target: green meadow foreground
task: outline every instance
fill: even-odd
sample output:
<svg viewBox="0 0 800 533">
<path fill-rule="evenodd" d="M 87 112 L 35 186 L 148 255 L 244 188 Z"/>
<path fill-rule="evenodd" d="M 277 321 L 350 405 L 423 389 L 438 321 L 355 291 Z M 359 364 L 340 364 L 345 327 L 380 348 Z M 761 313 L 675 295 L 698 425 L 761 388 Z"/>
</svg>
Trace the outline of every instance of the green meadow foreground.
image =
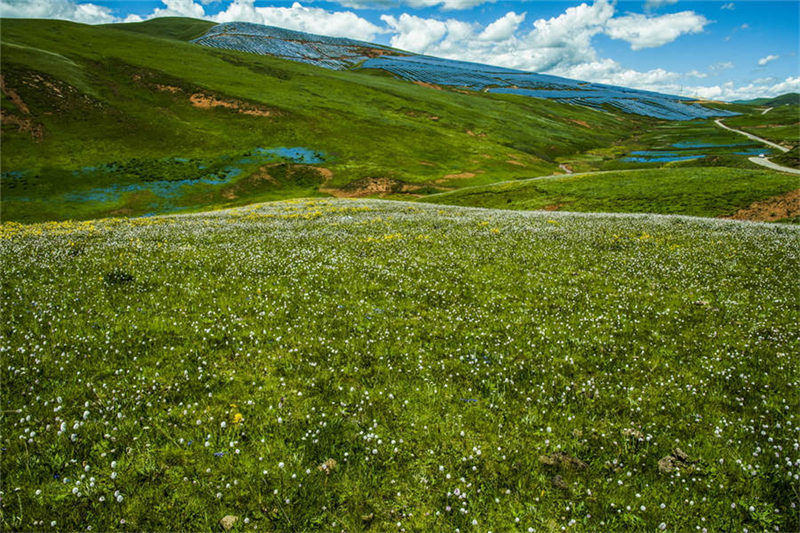
<svg viewBox="0 0 800 533">
<path fill-rule="evenodd" d="M 718 167 L 696 168 L 636 169 L 547 176 L 465 188 L 426 197 L 421 201 L 451 205 L 526 210 L 542 209 L 586 212 L 675 214 L 708 217 L 729 217 L 793 223 L 800 222 L 799 206 L 800 180 L 797 176 L 772 171 Z"/>
<path fill-rule="evenodd" d="M 232 525 L 233 530 L 515 531 L 586 530 L 799 530 L 800 406 L 800 227 L 681 217 L 516 212 L 383 201 L 323 199 L 266 204 L 198 215 L 0 226 L 3 271 L 2 520 L 6 530 L 209 530 Z"/>
</svg>

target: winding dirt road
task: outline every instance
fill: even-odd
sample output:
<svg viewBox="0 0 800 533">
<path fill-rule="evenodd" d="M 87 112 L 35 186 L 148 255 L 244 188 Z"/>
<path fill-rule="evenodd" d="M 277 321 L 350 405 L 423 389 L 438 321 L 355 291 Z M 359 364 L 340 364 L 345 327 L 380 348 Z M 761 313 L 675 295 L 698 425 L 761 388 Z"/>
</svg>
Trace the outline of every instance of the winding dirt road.
<svg viewBox="0 0 800 533">
<path fill-rule="evenodd" d="M 744 131 L 729 127 L 722 123 L 721 119 L 716 119 L 715 124 L 722 128 L 745 136 L 753 140 L 755 140 L 768 145 L 777 149 L 785 153 L 789 151 L 789 149 L 777 144 L 757 136 Z"/>
<path fill-rule="evenodd" d="M 777 149 L 784 153 L 789 152 L 788 148 L 782 146 L 762 138 L 744 131 L 729 127 L 722 123 L 721 119 L 716 119 L 715 124 L 722 128 L 742 135 Z M 765 157 L 748 157 L 749 161 L 758 165 L 779 171 L 795 174 L 800 174 L 800 170 L 776 164 Z"/>
<path fill-rule="evenodd" d="M 780 171 L 785 172 L 796 174 L 800 174 L 800 169 L 796 169 L 789 167 L 782 166 L 772 162 L 768 158 L 754 157 L 748 157 L 749 161 L 761 166 Z"/>
</svg>

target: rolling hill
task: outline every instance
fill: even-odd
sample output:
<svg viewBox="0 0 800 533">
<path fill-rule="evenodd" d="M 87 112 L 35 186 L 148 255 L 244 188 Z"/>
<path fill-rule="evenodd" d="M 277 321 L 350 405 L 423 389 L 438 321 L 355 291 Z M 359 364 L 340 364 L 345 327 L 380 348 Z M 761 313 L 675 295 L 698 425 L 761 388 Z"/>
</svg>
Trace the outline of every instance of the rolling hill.
<svg viewBox="0 0 800 533">
<path fill-rule="evenodd" d="M 740 100 L 733 102 L 735 103 L 761 106 L 768 107 L 776 107 L 789 104 L 800 105 L 800 93 L 787 93 L 776 97 L 768 98 L 759 98 L 747 100 Z"/>
<path fill-rule="evenodd" d="M 359 69 L 385 71 L 401 79 L 423 84 L 502 94 L 516 94 L 603 109 L 610 107 L 624 112 L 671 120 L 684 120 L 717 116 L 729 116 L 736 113 L 700 105 L 687 98 L 575 80 L 505 68 L 421 55 L 352 39 L 328 37 L 249 23 L 232 22 L 216 25 L 193 41 L 202 45 L 275 56 L 338 70 Z"/>
<path fill-rule="evenodd" d="M 558 210 L 580 212 L 681 214 L 694 216 L 743 218 L 763 221 L 800 222 L 800 180 L 795 176 L 770 171 L 720 167 L 701 168 L 695 167 L 675 167 L 663 169 L 637 169 L 548 176 L 459 189 L 449 192 L 427 196 L 423 200 L 429 203 L 520 210 Z M 758 212 L 747 211 L 758 208 Z"/>
<path fill-rule="evenodd" d="M 735 110 L 730 122 L 790 144 L 793 106 L 701 105 L 678 98 L 408 54 L 388 47 L 261 27 L 172 18 L 100 27 L 38 19 L 1 21 L 0 296 L 3 306 L 0 385 L 0 524 L 7 531 L 790 531 L 797 528 L 800 343 L 800 226 L 725 219 L 800 222 L 800 179 L 754 166 L 748 158 L 774 151 L 703 116 Z"/>
<path fill-rule="evenodd" d="M 459 189 L 562 172 L 691 166 L 747 166 L 746 154 L 763 153 L 764 149 L 701 118 L 668 121 L 658 117 L 686 118 L 741 113 L 729 120 L 736 125 L 765 119 L 746 105 L 696 104 L 681 98 L 411 54 L 383 46 L 247 24 L 217 25 L 194 19 L 166 18 L 139 23 L 92 26 L 49 20 L 3 20 L 1 93 L 2 143 L 0 189 L 3 220 L 40 221 L 183 212 L 289 198 L 319 196 L 414 198 Z M 773 135 L 791 138 L 791 115 L 785 106 L 766 116 L 778 126 Z"/>
<path fill-rule="evenodd" d="M 514 95 L 436 90 L 366 72 L 338 71 L 267 56 L 207 47 L 183 41 L 204 28 L 202 23 L 176 19 L 101 27 L 49 20 L 4 20 L 2 50 L 3 212 L 8 219 L 33 220 L 95 217 L 112 214 L 135 215 L 321 194 L 355 182 L 368 184 L 362 190 L 412 190 L 418 193 L 551 172 L 558 168 L 557 157 L 610 145 L 652 123 L 653 119 Z M 279 156 L 300 151 L 320 154 L 314 169 L 295 158 Z"/>
</svg>

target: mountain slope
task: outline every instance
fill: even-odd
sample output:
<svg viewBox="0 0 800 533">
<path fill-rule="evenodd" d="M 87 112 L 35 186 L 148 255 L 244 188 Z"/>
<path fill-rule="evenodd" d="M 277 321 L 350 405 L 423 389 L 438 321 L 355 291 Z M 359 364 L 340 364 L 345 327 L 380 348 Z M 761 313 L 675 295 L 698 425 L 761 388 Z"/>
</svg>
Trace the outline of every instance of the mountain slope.
<svg viewBox="0 0 800 533">
<path fill-rule="evenodd" d="M 206 47 L 168 37 L 186 34 L 187 21 L 181 19 L 140 23 L 148 31 L 132 31 L 136 25 L 102 27 L 48 20 L 3 20 L 2 63 L 2 203 L 4 219 L 31 220 L 96 217 L 112 214 L 136 215 L 335 192 L 355 181 L 365 190 L 405 190 L 414 194 L 555 172 L 558 157 L 612 145 L 654 122 L 650 119 L 513 95 L 433 90 L 410 83 L 364 72 L 338 71 L 272 57 Z M 316 163 L 279 155 L 283 149 L 301 149 L 321 155 Z"/>
<path fill-rule="evenodd" d="M 162 17 L 135 23 L 125 23 L 107 24 L 102 26 L 110 28 L 145 34 L 155 37 L 159 37 L 184 41 L 190 41 L 202 36 L 216 25 L 212 22 L 204 20 L 180 17 Z"/>
<path fill-rule="evenodd" d="M 580 81 L 505 68 L 420 55 L 370 43 L 343 38 L 335 38 L 249 23 L 232 22 L 216 25 L 194 41 L 202 45 L 269 55 L 314 64 L 333 69 L 373 69 L 386 71 L 402 79 L 423 83 L 494 93 L 518 94 L 530 97 L 550 99 L 602 109 L 610 106 L 624 112 L 672 120 L 684 120 L 733 115 L 728 111 L 705 107 L 686 98 L 626 88 Z"/>
<path fill-rule="evenodd" d="M 776 107 L 789 104 L 800 105 L 800 93 L 788 93 L 772 98 L 759 98 L 748 100 L 743 100 L 735 101 L 735 103 L 771 107 Z"/>
</svg>

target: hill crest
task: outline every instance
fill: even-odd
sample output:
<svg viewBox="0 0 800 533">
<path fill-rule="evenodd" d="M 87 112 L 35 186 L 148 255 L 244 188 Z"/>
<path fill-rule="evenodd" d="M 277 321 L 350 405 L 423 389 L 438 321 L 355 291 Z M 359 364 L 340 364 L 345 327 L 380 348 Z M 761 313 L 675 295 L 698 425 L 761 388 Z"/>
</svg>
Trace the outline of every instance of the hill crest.
<svg viewBox="0 0 800 533">
<path fill-rule="evenodd" d="M 549 99 L 603 110 L 610 106 L 624 112 L 670 120 L 687 120 L 737 114 L 732 112 L 703 106 L 691 98 L 577 80 L 501 67 L 435 57 L 394 49 L 387 46 L 344 38 L 318 35 L 271 26 L 240 22 L 217 24 L 192 42 L 206 46 L 273 56 L 336 70 L 374 70 L 386 72 L 397 78 L 422 84 L 463 90 L 520 95 L 528 97 Z"/>
</svg>

